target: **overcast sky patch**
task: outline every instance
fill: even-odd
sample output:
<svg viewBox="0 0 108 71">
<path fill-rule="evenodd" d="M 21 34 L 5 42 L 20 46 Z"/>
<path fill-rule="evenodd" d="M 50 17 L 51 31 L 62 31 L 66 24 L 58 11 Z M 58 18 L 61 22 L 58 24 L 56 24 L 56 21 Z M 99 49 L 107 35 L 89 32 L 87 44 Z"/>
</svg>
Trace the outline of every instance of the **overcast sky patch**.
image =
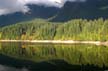
<svg viewBox="0 0 108 71">
<path fill-rule="evenodd" d="M 41 6 L 42 5 L 48 7 L 52 7 L 52 6 L 60 8 L 64 6 L 64 5 L 67 1 L 71 2 L 80 1 L 78 2 L 83 2 L 86 0 L 0 0 L 0 15 L 4 15 L 14 13 L 16 12 L 20 12 L 25 13 L 29 11 L 31 9 L 26 5 L 31 4 L 40 5 Z"/>
</svg>

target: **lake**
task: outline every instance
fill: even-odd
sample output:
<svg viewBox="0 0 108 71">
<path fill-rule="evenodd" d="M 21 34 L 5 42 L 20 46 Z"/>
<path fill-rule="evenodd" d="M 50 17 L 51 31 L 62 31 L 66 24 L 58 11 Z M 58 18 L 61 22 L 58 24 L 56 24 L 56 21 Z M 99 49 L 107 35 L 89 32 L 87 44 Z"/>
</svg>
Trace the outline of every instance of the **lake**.
<svg viewBox="0 0 108 71">
<path fill-rule="evenodd" d="M 78 71 L 107 71 L 108 69 L 108 46 L 100 46 L 85 44 L 76 44 L 78 45 L 72 44 L 43 44 L 25 43 L 0 43 L 0 71 L 73 71 L 71 70 Z"/>
</svg>

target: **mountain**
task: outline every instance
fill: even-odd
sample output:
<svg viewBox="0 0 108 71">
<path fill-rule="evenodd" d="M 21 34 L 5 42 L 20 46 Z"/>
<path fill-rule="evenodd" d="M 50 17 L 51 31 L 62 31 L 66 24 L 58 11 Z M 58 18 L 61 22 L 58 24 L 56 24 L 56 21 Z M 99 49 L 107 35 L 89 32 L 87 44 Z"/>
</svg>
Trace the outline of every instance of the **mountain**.
<svg viewBox="0 0 108 71">
<path fill-rule="evenodd" d="M 31 9 L 30 12 L 25 14 L 21 13 L 17 13 L 6 15 L 0 16 L 0 26 L 6 26 L 4 25 L 14 24 L 19 22 L 31 20 L 37 18 L 41 18 L 46 19 L 53 16 L 57 13 L 59 9 L 54 7 L 48 7 L 33 5 L 29 5 L 30 9 Z"/>
<path fill-rule="evenodd" d="M 53 17 L 51 20 L 51 21 L 58 22 L 67 21 L 71 19 L 83 18 L 86 19 L 96 19 L 102 17 L 105 19 L 106 18 L 108 18 L 108 0 L 88 0 L 85 2 L 67 2 L 64 6 L 64 7 L 60 9 L 53 7 L 48 7 L 33 5 L 28 6 L 31 8 L 31 12 L 28 14 L 17 13 L 3 16 L 0 16 L 0 26 L 3 26 L 16 23 L 18 22 L 31 20 L 37 18 L 43 18 L 45 19 Z"/>
<path fill-rule="evenodd" d="M 102 17 L 104 18 L 108 18 L 108 0 L 87 0 L 87 1 L 83 3 L 81 2 L 75 2 L 69 3 L 71 2 L 67 2 L 64 6 L 60 11 L 56 18 L 55 17 L 54 21 L 66 21 L 74 18 L 75 19 L 79 18 L 90 19 L 94 19 Z"/>
</svg>

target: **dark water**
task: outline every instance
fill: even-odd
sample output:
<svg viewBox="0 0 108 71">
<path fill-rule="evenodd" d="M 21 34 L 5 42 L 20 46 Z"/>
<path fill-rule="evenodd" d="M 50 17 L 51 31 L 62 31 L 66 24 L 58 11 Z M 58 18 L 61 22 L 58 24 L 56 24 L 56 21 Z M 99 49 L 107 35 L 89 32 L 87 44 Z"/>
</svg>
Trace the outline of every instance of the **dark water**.
<svg viewBox="0 0 108 71">
<path fill-rule="evenodd" d="M 108 48 L 107 46 L 103 46 L 87 45 L 79 44 L 75 45 L 57 44 L 39 44 L 21 43 L 0 43 L 0 71 L 108 71 Z"/>
</svg>

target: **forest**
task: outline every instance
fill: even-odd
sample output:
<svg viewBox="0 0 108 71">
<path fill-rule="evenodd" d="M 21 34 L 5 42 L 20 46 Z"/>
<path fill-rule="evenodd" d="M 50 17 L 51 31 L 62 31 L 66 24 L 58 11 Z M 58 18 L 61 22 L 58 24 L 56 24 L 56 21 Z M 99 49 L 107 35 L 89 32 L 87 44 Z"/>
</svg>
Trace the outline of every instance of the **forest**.
<svg viewBox="0 0 108 71">
<path fill-rule="evenodd" d="M 107 41 L 108 39 L 108 19 L 99 18 L 99 19 L 90 20 L 84 19 L 73 19 L 69 21 L 65 22 L 50 22 L 47 20 L 39 19 L 35 19 L 31 21 L 29 21 L 18 23 L 15 24 L 2 27 L 0 27 L 0 40 L 81 40 L 79 41 L 83 40 L 87 40 L 92 41 L 90 40 L 99 41 Z"/>
</svg>

